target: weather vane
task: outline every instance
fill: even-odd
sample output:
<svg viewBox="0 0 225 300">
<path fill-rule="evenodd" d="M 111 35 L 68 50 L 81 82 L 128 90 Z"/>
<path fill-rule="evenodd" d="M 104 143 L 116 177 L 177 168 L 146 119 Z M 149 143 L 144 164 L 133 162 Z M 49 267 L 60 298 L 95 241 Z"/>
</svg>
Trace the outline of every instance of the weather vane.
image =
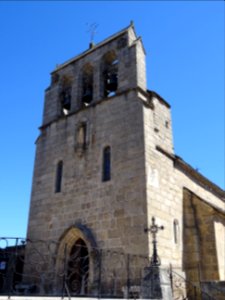
<svg viewBox="0 0 225 300">
<path fill-rule="evenodd" d="M 88 27 L 87 33 L 91 34 L 90 35 L 90 47 L 91 49 L 94 45 L 94 36 L 96 35 L 97 31 L 96 29 L 98 28 L 98 24 L 95 22 L 93 23 L 86 23 L 86 24 Z"/>
</svg>

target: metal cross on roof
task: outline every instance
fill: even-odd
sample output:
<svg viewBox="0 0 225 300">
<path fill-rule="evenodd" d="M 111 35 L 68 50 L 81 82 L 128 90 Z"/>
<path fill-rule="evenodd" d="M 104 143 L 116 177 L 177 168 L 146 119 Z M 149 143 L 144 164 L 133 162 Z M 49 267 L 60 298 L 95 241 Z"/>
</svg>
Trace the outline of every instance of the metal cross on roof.
<svg viewBox="0 0 225 300">
<path fill-rule="evenodd" d="M 85 24 L 89 27 L 88 28 L 87 32 L 90 33 L 90 45 L 92 45 L 93 47 L 94 43 L 94 37 L 97 32 L 97 30 L 96 30 L 99 25 L 97 23 L 93 23 L 89 24 L 91 23 L 87 23 Z"/>
<path fill-rule="evenodd" d="M 149 228 L 145 228 L 145 230 L 144 230 L 146 233 L 149 232 L 152 234 L 153 254 L 151 258 L 151 266 L 159 266 L 161 264 L 160 259 L 157 253 L 157 248 L 156 243 L 157 245 L 156 236 L 159 230 L 163 230 L 164 228 L 164 226 L 159 226 L 155 224 L 155 219 L 156 218 L 152 217 L 152 224 Z"/>
</svg>

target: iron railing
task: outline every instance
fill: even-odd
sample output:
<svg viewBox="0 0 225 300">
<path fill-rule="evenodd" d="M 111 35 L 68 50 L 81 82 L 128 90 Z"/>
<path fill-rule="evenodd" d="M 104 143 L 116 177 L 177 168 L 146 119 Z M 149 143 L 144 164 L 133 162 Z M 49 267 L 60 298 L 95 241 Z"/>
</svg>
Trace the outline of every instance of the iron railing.
<svg viewBox="0 0 225 300">
<path fill-rule="evenodd" d="M 0 238 L 0 295 L 16 295 L 63 296 L 77 296 L 121 298 L 143 298 L 143 291 L 149 283 L 144 279 L 143 270 L 149 267 L 149 258 L 145 256 L 141 255 L 128 254 L 118 250 L 98 249 L 95 248 L 89 249 L 80 238 L 73 246 L 65 244 L 63 249 L 58 242 L 50 241 L 44 241 L 40 240 L 32 241 L 28 239 L 18 238 Z M 217 300 L 202 290 L 201 289 L 201 283 L 194 284 L 183 277 L 170 266 L 166 270 L 167 277 L 174 300 Z"/>
<path fill-rule="evenodd" d="M 177 271 L 171 269 L 170 267 L 170 273 L 171 283 L 173 298 L 175 300 L 225 300 L 225 296 L 220 296 L 223 298 L 217 298 L 212 295 L 214 294 L 210 294 L 206 292 L 202 289 L 201 284 L 200 282 L 196 283 L 194 283 L 180 275 Z"/>
</svg>

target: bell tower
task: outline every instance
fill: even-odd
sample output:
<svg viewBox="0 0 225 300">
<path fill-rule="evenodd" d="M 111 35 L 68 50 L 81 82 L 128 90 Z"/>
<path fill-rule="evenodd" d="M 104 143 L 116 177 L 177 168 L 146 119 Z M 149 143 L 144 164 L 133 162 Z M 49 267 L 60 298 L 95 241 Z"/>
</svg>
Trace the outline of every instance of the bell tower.
<svg viewBox="0 0 225 300">
<path fill-rule="evenodd" d="M 137 38 L 132 24 L 126 29 L 116 34 L 72 59 L 58 66 L 51 74 L 51 83 L 50 87 L 46 89 L 45 98 L 45 104 L 43 118 L 42 127 L 55 121 L 63 115 L 76 113 L 84 107 L 95 104 L 104 99 L 117 95 L 130 89 L 139 87 L 146 92 L 145 54 L 141 38 Z"/>
<path fill-rule="evenodd" d="M 63 251 L 65 242 L 68 246 L 68 253 L 72 253 L 80 245 L 87 245 L 87 252 L 80 253 L 92 253 L 93 246 L 99 249 L 113 249 L 134 254 L 149 256 L 150 250 L 149 236 L 144 233 L 144 229 L 151 222 L 150 205 L 151 199 L 148 188 L 147 176 L 153 176 L 152 183 L 157 186 L 157 175 L 154 171 L 153 159 L 156 139 L 159 145 L 164 145 L 167 150 L 172 151 L 172 141 L 171 132 L 166 127 L 162 115 L 167 117 L 168 125 L 170 121 L 169 105 L 156 94 L 147 90 L 146 85 L 145 52 L 141 38 L 136 35 L 133 24 L 131 25 L 77 56 L 58 66 L 51 74 L 51 84 L 46 90 L 42 124 L 40 128 L 40 135 L 37 141 L 28 230 L 27 237 L 32 240 L 51 240 L 59 243 L 58 252 Z M 88 280 L 94 280 L 93 258 L 89 257 L 87 265 L 90 269 Z M 148 167 L 153 163 L 152 170 Z"/>
</svg>

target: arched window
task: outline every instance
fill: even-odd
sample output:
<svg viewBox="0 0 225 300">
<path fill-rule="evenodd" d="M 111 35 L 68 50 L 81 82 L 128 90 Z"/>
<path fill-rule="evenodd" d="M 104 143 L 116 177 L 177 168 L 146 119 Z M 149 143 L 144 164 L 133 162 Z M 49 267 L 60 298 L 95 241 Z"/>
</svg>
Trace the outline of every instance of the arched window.
<svg viewBox="0 0 225 300">
<path fill-rule="evenodd" d="M 111 151 L 109 146 L 108 146 L 104 148 L 103 153 L 103 158 L 102 175 L 102 181 L 109 181 L 111 178 Z"/>
<path fill-rule="evenodd" d="M 71 81 L 67 78 L 66 77 L 62 79 L 60 92 L 60 96 L 61 112 L 62 115 L 68 115 L 70 111 L 71 107 L 71 96 L 72 88 Z"/>
<path fill-rule="evenodd" d="M 178 220 L 175 219 L 173 223 L 173 227 L 174 239 L 174 243 L 177 244 L 179 243 L 179 225 Z"/>
<path fill-rule="evenodd" d="M 114 51 L 109 51 L 103 58 L 103 74 L 102 72 L 103 77 L 102 82 L 103 80 L 103 96 L 106 97 L 110 97 L 115 95 L 118 85 L 118 59 Z"/>
<path fill-rule="evenodd" d="M 62 174 L 63 176 L 63 161 L 59 161 L 57 165 L 56 172 L 55 188 L 55 193 L 57 193 L 61 192 Z"/>
<path fill-rule="evenodd" d="M 92 66 L 88 64 L 84 68 L 82 76 L 82 97 L 81 95 L 82 101 L 82 105 L 85 106 L 89 106 L 93 99 L 93 68 Z"/>
</svg>

